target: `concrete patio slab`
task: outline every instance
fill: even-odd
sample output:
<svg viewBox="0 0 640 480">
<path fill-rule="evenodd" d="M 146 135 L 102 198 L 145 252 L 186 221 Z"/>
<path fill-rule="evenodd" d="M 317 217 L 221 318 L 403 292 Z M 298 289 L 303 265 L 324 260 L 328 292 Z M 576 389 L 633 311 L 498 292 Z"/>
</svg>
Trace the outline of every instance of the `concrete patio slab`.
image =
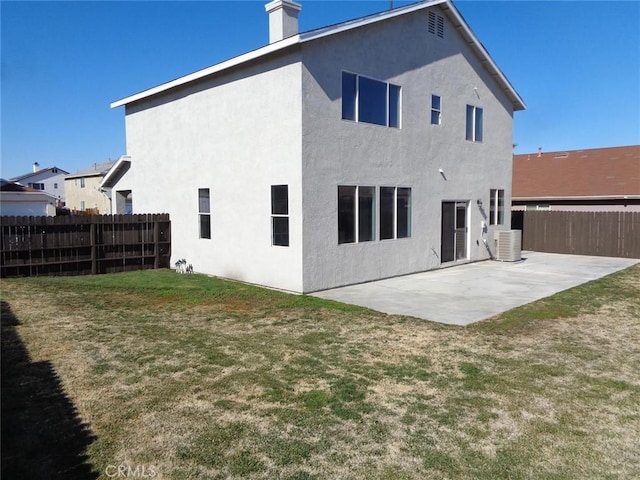
<svg viewBox="0 0 640 480">
<path fill-rule="evenodd" d="M 410 316 L 448 324 L 465 325 L 485 319 L 521 305 L 537 300 L 640 263 L 640 259 L 617 258 L 528 252 L 522 252 L 523 261 L 515 262 L 487 261 L 463 265 L 322 291 L 311 294 L 318 297 L 361 306 L 386 313 Z"/>
</svg>

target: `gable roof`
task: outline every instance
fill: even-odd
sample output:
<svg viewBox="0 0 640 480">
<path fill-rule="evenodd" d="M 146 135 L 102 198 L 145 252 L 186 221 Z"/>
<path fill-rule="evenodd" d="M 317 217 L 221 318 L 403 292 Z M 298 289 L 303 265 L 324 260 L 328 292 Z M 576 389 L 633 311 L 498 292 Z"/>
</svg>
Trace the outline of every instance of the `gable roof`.
<svg viewBox="0 0 640 480">
<path fill-rule="evenodd" d="M 512 192 L 513 200 L 569 199 L 610 198 L 640 198 L 640 145 L 591 149 L 560 152 L 537 153 L 513 155 L 513 181 Z"/>
<path fill-rule="evenodd" d="M 423 1 L 333 25 L 312 30 L 289 37 L 236 57 L 133 95 L 112 103 L 110 108 L 115 108 L 162 93 L 208 76 L 216 74 L 296 45 L 300 45 L 327 36 L 350 30 L 420 10 L 437 6 L 444 12 L 460 34 L 513 104 L 514 110 L 523 110 L 527 107 L 522 99 L 498 67 L 482 44 L 474 34 L 460 13 L 450 0 L 425 0 Z"/>
<path fill-rule="evenodd" d="M 100 176 L 104 176 L 111 168 L 116 162 L 115 160 L 113 161 L 108 161 L 99 163 L 95 163 L 88 167 L 77 171 L 72 174 L 66 176 L 65 179 L 70 179 L 83 177 Z"/>
<path fill-rule="evenodd" d="M 39 169 L 35 172 L 30 172 L 26 174 L 16 177 L 9 179 L 9 181 L 14 182 L 20 182 L 34 176 L 40 175 L 50 170 L 53 174 L 67 174 L 70 173 L 56 166 L 46 167 L 48 168 Z M 55 172 L 52 170 L 58 170 Z"/>
</svg>

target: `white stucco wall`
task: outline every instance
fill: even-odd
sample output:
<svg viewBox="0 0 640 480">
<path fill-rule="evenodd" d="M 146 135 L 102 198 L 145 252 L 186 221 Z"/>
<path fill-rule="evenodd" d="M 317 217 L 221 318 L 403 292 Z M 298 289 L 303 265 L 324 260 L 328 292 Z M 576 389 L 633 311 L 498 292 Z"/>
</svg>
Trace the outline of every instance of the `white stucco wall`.
<svg viewBox="0 0 640 480">
<path fill-rule="evenodd" d="M 444 40 L 427 32 L 427 11 L 421 11 L 303 45 L 303 134 L 304 291 L 312 291 L 440 267 L 442 200 L 468 201 L 469 261 L 489 258 L 482 240 L 481 221 L 489 222 L 489 190 L 493 188 L 505 189 L 505 207 L 511 204 L 512 146 L 512 106 L 446 19 Z M 412 238 L 338 245 L 337 190 L 338 185 L 412 187 Z M 342 69 L 402 86 L 402 129 L 397 129 L 341 119 L 341 75 Z M 465 141 L 466 104 L 484 108 L 484 138 L 482 144 Z M 442 103 L 442 125 L 430 125 L 431 94 L 440 95 Z M 491 247 L 494 228 L 510 228 L 510 216 L 507 212 L 503 227 L 490 227 L 486 238 Z M 482 200 L 484 211 L 477 207 L 477 198 Z"/>
<path fill-rule="evenodd" d="M 170 213 L 172 225 L 172 263 L 183 258 L 193 265 L 195 271 L 295 291 L 302 291 L 301 121 L 301 67 L 297 50 L 274 57 L 259 65 L 207 79 L 164 96 L 128 106 L 126 114 L 127 154 L 131 156 L 131 168 L 114 190 L 133 190 L 133 213 Z M 288 184 L 290 247 L 271 246 L 271 185 Z M 209 188 L 211 197 L 211 239 L 199 239 L 198 188 Z"/>
</svg>

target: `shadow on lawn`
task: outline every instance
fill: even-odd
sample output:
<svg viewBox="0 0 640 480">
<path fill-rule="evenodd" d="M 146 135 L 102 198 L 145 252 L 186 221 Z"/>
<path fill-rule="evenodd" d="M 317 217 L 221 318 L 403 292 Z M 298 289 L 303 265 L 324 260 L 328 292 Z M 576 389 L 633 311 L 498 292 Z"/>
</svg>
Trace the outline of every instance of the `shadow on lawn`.
<svg viewBox="0 0 640 480">
<path fill-rule="evenodd" d="M 98 475 L 87 462 L 86 448 L 96 439 L 88 425 L 82 422 L 73 403 L 66 395 L 60 380 L 52 364 L 48 361 L 34 362 L 15 328 L 19 323 L 7 302 L 1 301 L 1 308 L 1 468 L 2 479 L 96 479 Z"/>
</svg>

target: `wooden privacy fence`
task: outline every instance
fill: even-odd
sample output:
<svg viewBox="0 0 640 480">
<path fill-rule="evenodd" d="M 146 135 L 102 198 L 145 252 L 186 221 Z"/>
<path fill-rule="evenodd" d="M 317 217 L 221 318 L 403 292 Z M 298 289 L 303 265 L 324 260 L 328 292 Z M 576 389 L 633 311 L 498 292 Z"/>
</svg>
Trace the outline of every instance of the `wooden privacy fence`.
<svg viewBox="0 0 640 480">
<path fill-rule="evenodd" d="M 170 219 L 168 214 L 143 214 L 139 215 L 100 215 L 44 217 L 1 217 L 0 277 L 52 275 L 74 275 L 108 273 L 144 269 L 169 267 L 171 242 Z"/>
<path fill-rule="evenodd" d="M 640 212 L 583 212 L 561 211 L 528 211 L 524 212 L 514 212 L 514 224 L 516 220 L 516 214 L 523 214 L 522 229 L 523 249 L 542 252 L 633 258 L 640 258 Z"/>
</svg>

